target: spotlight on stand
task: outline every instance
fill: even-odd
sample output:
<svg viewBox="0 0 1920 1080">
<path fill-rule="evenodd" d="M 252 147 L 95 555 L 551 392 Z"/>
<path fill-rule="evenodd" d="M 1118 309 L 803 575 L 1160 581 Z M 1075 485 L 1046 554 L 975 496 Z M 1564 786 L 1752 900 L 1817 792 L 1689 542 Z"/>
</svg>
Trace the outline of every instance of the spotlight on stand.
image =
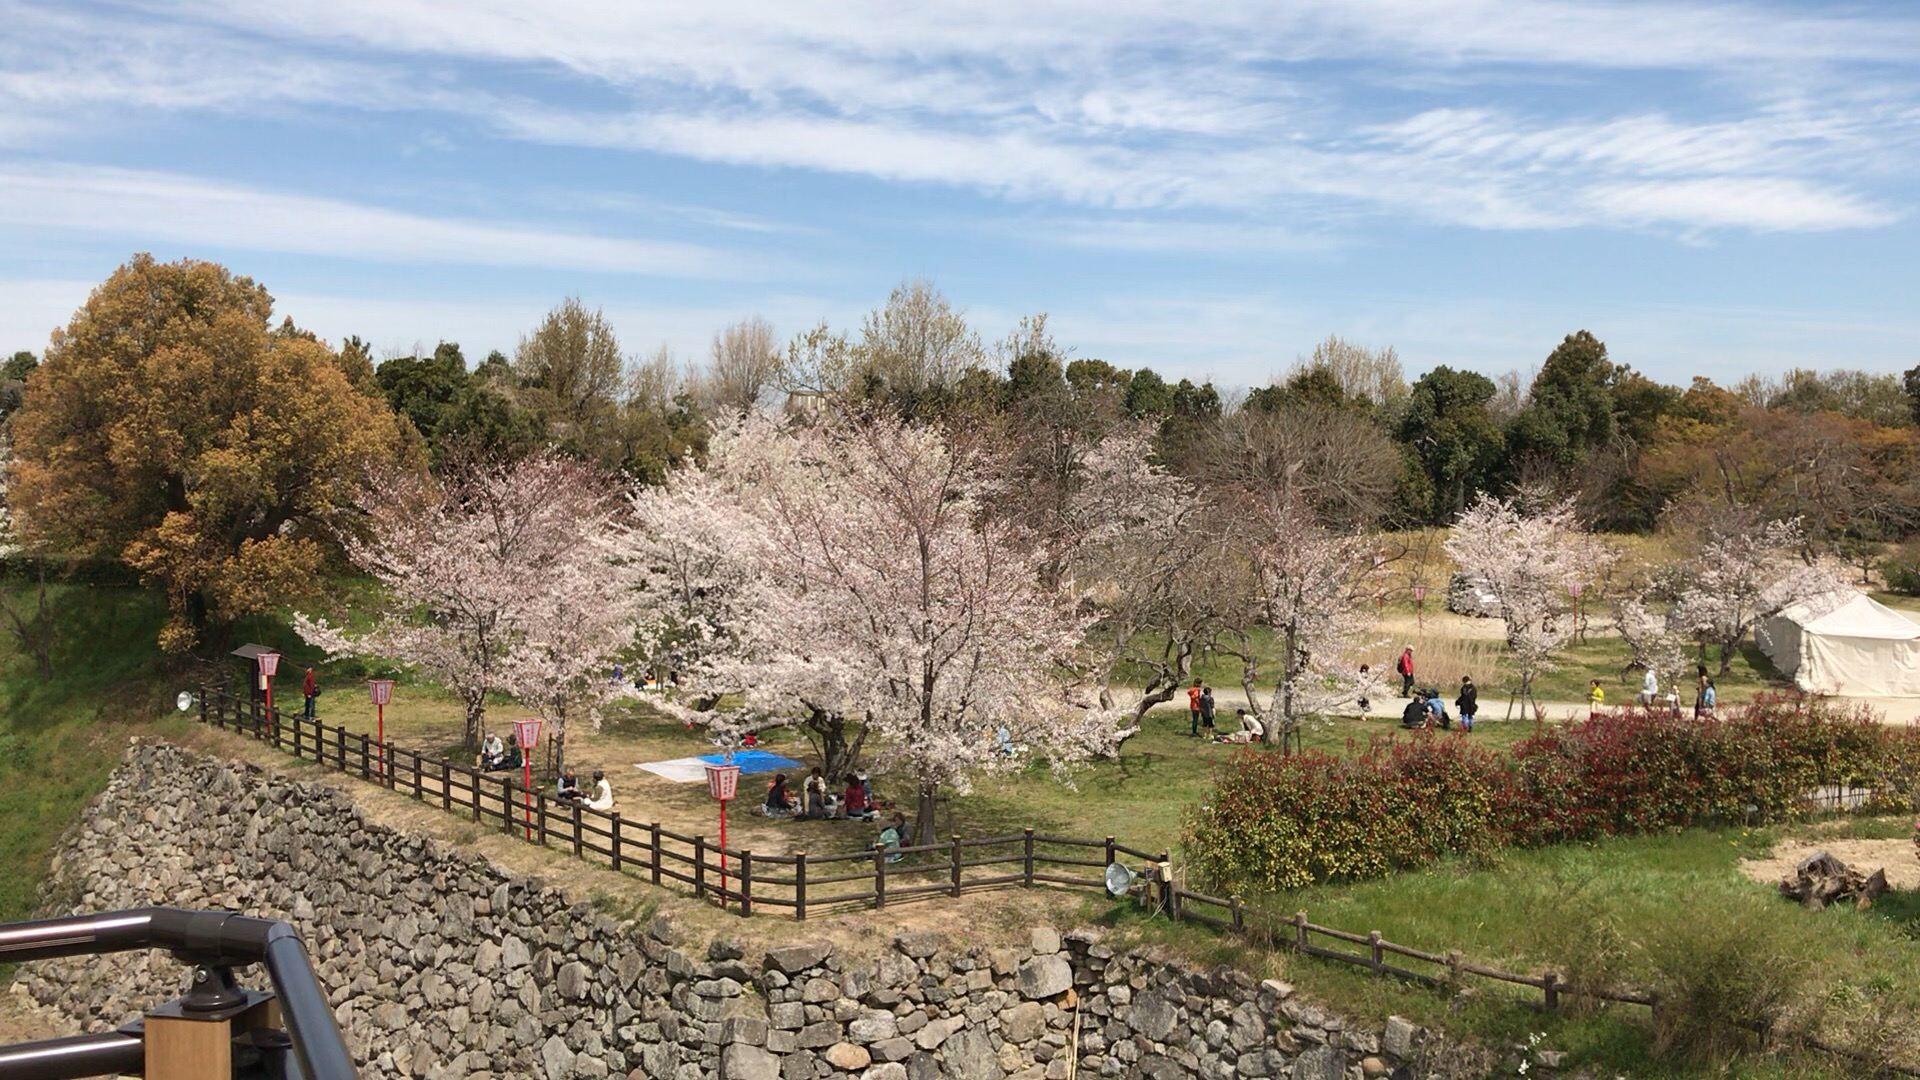
<svg viewBox="0 0 1920 1080">
<path fill-rule="evenodd" d="M 1117 899 L 1125 896 L 1131 891 L 1134 884 L 1138 879 L 1138 875 L 1126 867 L 1116 862 L 1109 865 L 1105 872 L 1105 887 L 1110 896 Z"/>
<path fill-rule="evenodd" d="M 197 699 L 191 691 L 183 690 L 176 696 L 176 708 L 183 713 L 189 711 L 195 706 Z"/>
</svg>

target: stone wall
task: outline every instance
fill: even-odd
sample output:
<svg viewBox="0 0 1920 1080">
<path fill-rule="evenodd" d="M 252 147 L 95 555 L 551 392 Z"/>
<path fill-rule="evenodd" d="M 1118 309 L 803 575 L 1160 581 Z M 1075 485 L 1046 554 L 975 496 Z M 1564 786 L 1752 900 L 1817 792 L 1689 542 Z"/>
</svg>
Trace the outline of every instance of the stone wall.
<svg viewBox="0 0 1920 1080">
<path fill-rule="evenodd" d="M 112 781 L 67 838 L 48 887 L 49 914 L 161 904 L 232 909 L 289 919 L 305 939 L 351 1047 L 369 1076 L 792 1080 L 852 1076 L 868 1080 L 1067 1080 L 1075 1075 L 1226 1078 L 1481 1075 L 1476 1058 L 1396 1019 L 1381 1028 L 1352 1026 L 1300 1000 L 1287 984 L 1233 973 L 1183 970 L 1135 952 L 1116 955 L 1093 934 L 1039 928 L 1021 945 L 954 950 L 933 934 L 901 933 L 871 955 L 843 955 L 827 944 L 784 944 L 750 956 L 734 941 L 689 942 L 664 918 L 644 927 L 617 922 L 531 879 L 515 879 L 468 852 L 369 822 L 344 792 L 136 739 Z M 16 989 L 90 1029 L 116 1023 L 177 992 L 184 969 L 156 953 L 24 965 Z"/>
</svg>

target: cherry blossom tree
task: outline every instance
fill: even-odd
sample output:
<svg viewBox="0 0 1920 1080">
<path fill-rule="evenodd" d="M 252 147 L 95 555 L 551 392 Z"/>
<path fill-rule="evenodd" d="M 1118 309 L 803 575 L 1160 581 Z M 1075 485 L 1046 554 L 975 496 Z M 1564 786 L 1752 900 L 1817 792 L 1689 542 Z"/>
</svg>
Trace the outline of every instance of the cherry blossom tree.
<svg viewBox="0 0 1920 1080">
<path fill-rule="evenodd" d="M 378 655 L 421 669 L 457 695 L 464 705 L 466 745 L 479 746 L 489 696 L 510 686 L 533 694 L 536 670 L 565 683 L 569 664 L 598 668 L 604 655 L 580 639 L 586 627 L 568 624 L 568 619 L 588 617 L 559 610 L 569 601 L 621 604 L 611 593 L 592 598 L 596 571 L 589 564 L 608 555 L 594 541 L 616 503 L 611 486 L 589 467 L 557 454 L 543 452 L 507 465 L 457 465 L 445 481 L 416 473 L 391 473 L 370 484 L 357 503 L 361 516 L 342 538 L 349 559 L 383 586 L 388 606 L 369 630 L 356 631 L 304 613 L 295 617 L 302 638 L 334 655 Z M 541 666 L 537 653 L 556 654 L 561 643 L 581 651 Z"/>
<path fill-rule="evenodd" d="M 1538 711 L 1532 685 L 1538 673 L 1549 668 L 1576 628 L 1569 607 L 1569 586 L 1593 581 L 1614 554 L 1577 524 L 1572 500 L 1530 507 L 1526 499 L 1502 499 L 1483 494 L 1459 516 L 1444 549 L 1465 572 L 1481 576 L 1499 604 L 1507 647 L 1521 679 L 1514 697 Z"/>
<path fill-rule="evenodd" d="M 1615 599 L 1613 606 L 1614 625 L 1628 646 L 1631 666 L 1653 671 L 1663 686 L 1678 687 L 1684 682 L 1684 675 L 1695 646 L 1695 638 L 1676 616 L 1676 610 L 1669 600 L 1663 606 L 1661 597 L 1667 590 L 1657 583 L 1633 594 Z"/>
<path fill-rule="evenodd" d="M 1758 633 L 1762 619 L 1795 602 L 1847 589 L 1845 581 L 1831 568 L 1803 560 L 1800 555 L 1808 542 L 1799 520 L 1765 521 L 1749 510 L 1733 509 L 1709 514 L 1701 523 L 1699 547 L 1694 557 L 1677 570 L 1683 582 L 1674 589 L 1673 618 L 1701 644 L 1703 662 L 1706 645 L 1718 646 L 1720 675 L 1728 673 L 1733 653 L 1749 633 Z"/>
<path fill-rule="evenodd" d="M 1081 649 L 1093 617 L 1064 589 L 1042 587 L 1039 555 L 983 505 L 992 472 L 980 455 L 957 447 L 939 431 L 889 418 L 830 417 L 797 426 L 753 416 L 715 435 L 702 480 L 690 480 L 653 503 L 649 492 L 636 497 L 636 534 L 671 525 L 673 514 L 704 525 L 713 544 L 686 560 L 721 589 L 665 621 L 693 628 L 676 633 L 700 646 L 682 677 L 716 682 L 693 691 L 739 701 L 734 720 L 815 710 L 859 722 L 876 743 L 881 764 L 910 777 L 916 790 L 916 836 L 931 843 L 935 797 L 943 786 L 965 791 L 979 775 L 1016 769 L 1028 756 L 1040 756 L 1060 770 L 1110 748 L 1126 734 L 1084 674 Z M 646 556 L 659 535 L 628 539 L 646 591 L 660 590 L 674 574 Z"/>
</svg>

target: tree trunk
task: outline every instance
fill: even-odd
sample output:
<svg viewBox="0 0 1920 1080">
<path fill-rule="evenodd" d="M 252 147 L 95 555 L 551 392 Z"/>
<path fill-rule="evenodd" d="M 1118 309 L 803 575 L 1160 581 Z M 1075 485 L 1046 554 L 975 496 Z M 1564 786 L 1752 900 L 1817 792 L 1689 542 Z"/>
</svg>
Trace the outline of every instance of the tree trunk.
<svg viewBox="0 0 1920 1080">
<path fill-rule="evenodd" d="M 1732 657 L 1736 651 L 1737 643 L 1722 642 L 1718 672 L 1718 676 L 1724 678 L 1729 674 Z"/>
<path fill-rule="evenodd" d="M 918 790 L 917 806 L 912 845 L 932 844 L 936 842 L 936 825 L 935 818 L 937 789 L 932 785 L 922 784 Z"/>
<path fill-rule="evenodd" d="M 485 714 L 484 700 L 469 700 L 466 704 L 464 741 L 466 750 L 475 753 L 479 750 L 483 729 Z"/>
<path fill-rule="evenodd" d="M 1177 643 L 1172 664 L 1162 669 L 1160 674 L 1148 685 L 1133 710 L 1133 719 L 1137 725 L 1152 708 L 1173 699 L 1179 687 L 1189 680 L 1193 661 L 1193 646 L 1191 641 L 1183 640 Z"/>
</svg>

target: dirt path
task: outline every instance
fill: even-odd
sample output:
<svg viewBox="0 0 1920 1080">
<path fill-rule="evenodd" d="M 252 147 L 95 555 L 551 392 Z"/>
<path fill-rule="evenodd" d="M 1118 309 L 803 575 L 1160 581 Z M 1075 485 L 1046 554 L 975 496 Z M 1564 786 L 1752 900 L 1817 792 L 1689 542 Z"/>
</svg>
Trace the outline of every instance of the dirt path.
<svg viewBox="0 0 1920 1080">
<path fill-rule="evenodd" d="M 1884 868 L 1890 885 L 1897 889 L 1920 888 L 1920 854 L 1910 839 L 1865 840 L 1836 838 L 1825 840 L 1813 836 L 1795 838 L 1780 842 L 1765 859 L 1745 860 L 1740 865 L 1741 871 L 1752 880 L 1771 885 L 1792 875 L 1795 867 L 1808 856 L 1823 851 L 1830 853 L 1850 867 L 1871 875 L 1874 870 Z"/>
</svg>

